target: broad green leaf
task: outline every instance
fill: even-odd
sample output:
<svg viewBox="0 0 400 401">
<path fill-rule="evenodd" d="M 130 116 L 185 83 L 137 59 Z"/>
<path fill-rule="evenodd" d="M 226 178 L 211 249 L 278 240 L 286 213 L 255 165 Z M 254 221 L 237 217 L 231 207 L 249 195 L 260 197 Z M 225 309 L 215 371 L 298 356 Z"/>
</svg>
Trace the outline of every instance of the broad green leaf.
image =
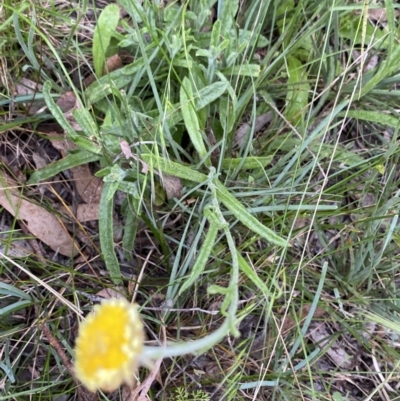
<svg viewBox="0 0 400 401">
<path fill-rule="evenodd" d="M 206 182 L 208 178 L 205 174 L 200 173 L 188 167 L 182 165 L 178 163 L 150 154 L 141 154 L 140 157 L 143 161 L 147 163 L 150 169 L 153 170 L 154 168 L 158 169 L 162 172 L 180 178 L 199 183 Z"/>
<path fill-rule="evenodd" d="M 214 221 L 217 220 L 217 216 L 208 216 L 208 214 L 212 214 L 214 213 L 209 206 L 204 212 L 209 221 L 209 228 L 203 243 L 198 254 L 195 262 L 190 273 L 190 277 L 185 281 L 179 291 L 179 295 L 189 288 L 198 278 L 202 274 L 204 270 L 210 255 L 212 251 L 219 228 L 219 224 Z"/>
<path fill-rule="evenodd" d="M 341 25 L 339 29 L 339 36 L 344 39 L 350 40 L 353 45 L 362 45 L 371 48 L 376 48 L 383 49 L 387 47 L 389 43 L 389 35 L 387 31 L 378 29 L 367 20 L 367 25 L 363 25 L 363 16 L 352 14 L 347 16 L 341 20 Z"/>
<path fill-rule="evenodd" d="M 139 59 L 132 63 L 120 69 L 116 70 L 97 80 L 93 83 L 86 89 L 85 94 L 88 100 L 91 104 L 95 104 L 105 97 L 111 94 L 114 89 L 118 90 L 132 83 L 133 77 L 135 75 L 144 67 L 144 62 L 143 58 L 139 58 Z"/>
<path fill-rule="evenodd" d="M 95 28 L 93 36 L 93 46 L 92 50 L 94 67 L 96 75 L 99 79 L 103 74 L 103 69 L 106 58 L 106 52 L 112 38 L 115 33 L 120 17 L 120 10 L 117 4 L 110 4 L 105 7 L 101 13 Z"/>
<path fill-rule="evenodd" d="M 119 263 L 115 253 L 114 246 L 113 223 L 114 204 L 113 199 L 117 187 L 115 182 L 104 182 L 103 188 L 100 201 L 99 212 L 99 232 L 101 249 L 107 269 L 114 284 L 119 285 L 122 283 Z"/>
<path fill-rule="evenodd" d="M 224 1 L 218 2 L 218 17 L 221 21 L 221 34 L 223 38 L 229 38 L 231 35 L 231 31 L 234 27 L 235 21 L 235 17 L 237 13 L 239 6 L 239 0 L 226 0 Z"/>
<path fill-rule="evenodd" d="M 186 77 L 182 80 L 182 85 L 180 91 L 180 96 L 181 108 L 184 122 L 190 138 L 193 145 L 199 155 L 200 159 L 205 159 L 207 155 L 207 151 L 205 147 L 203 139 L 201 134 L 198 120 L 194 105 L 194 98 L 191 84 L 188 78 Z"/>
<path fill-rule="evenodd" d="M 56 120 L 66 132 L 70 139 L 79 146 L 89 151 L 97 154 L 101 152 L 102 148 L 97 144 L 88 139 L 81 136 L 74 130 L 64 115 L 62 111 L 59 106 L 55 103 L 50 93 L 51 85 L 51 81 L 46 81 L 43 88 L 43 95 L 47 106 L 52 114 Z"/>
<path fill-rule="evenodd" d="M 214 22 L 212 30 L 210 44 L 210 48 L 213 47 L 217 47 L 220 41 L 221 29 L 221 21 L 219 18 L 218 20 Z"/>
<path fill-rule="evenodd" d="M 250 42 L 250 46 L 255 46 L 253 45 L 257 44 L 256 48 L 262 48 L 268 46 L 269 42 L 269 41 L 265 36 L 261 35 L 255 35 L 253 31 L 245 30 L 239 30 L 239 46 L 243 44 L 244 43 L 247 47 Z"/>
<path fill-rule="evenodd" d="M 88 138 L 98 141 L 100 141 L 100 137 L 98 132 L 98 128 L 93 118 L 86 108 L 77 109 L 72 112 L 73 116 L 82 129 L 82 131 L 86 134 Z"/>
<path fill-rule="evenodd" d="M 288 57 L 288 75 L 289 75 L 287 83 L 288 86 L 286 100 L 286 108 L 284 114 L 288 121 L 295 125 L 304 122 L 304 115 L 305 115 L 308 103 L 308 98 L 310 90 L 310 86 L 307 80 L 307 72 L 301 61 L 294 57 Z"/>
<path fill-rule="evenodd" d="M 37 170 L 33 173 L 29 179 L 28 184 L 34 184 L 44 180 L 46 180 L 68 169 L 92 162 L 99 160 L 99 156 L 95 154 L 82 150 L 77 151 L 68 155 L 64 158 L 56 162 L 52 163 L 41 169 Z"/>
<path fill-rule="evenodd" d="M 289 245 L 287 241 L 282 238 L 270 229 L 263 225 L 257 218 L 250 214 L 240 202 L 231 194 L 229 192 L 220 181 L 216 180 L 214 182 L 217 189 L 217 197 L 238 220 L 252 231 L 257 234 L 264 238 L 268 241 L 279 246 L 285 247 Z"/>
<path fill-rule="evenodd" d="M 199 90 L 194 102 L 195 106 L 195 110 L 199 110 L 221 97 L 224 92 L 228 89 L 229 83 L 228 81 L 224 82 L 216 82 L 203 88 Z"/>
</svg>

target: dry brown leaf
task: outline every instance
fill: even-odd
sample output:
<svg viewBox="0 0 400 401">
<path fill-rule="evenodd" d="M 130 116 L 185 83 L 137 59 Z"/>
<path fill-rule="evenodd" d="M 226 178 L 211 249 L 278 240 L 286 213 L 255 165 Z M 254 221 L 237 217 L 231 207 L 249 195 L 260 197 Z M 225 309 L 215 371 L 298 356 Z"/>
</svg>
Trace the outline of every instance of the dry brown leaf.
<svg viewBox="0 0 400 401">
<path fill-rule="evenodd" d="M 13 234 L 11 242 L 9 237 L 8 232 L 12 232 L 11 227 L 0 222 L 0 259 L 5 255 L 9 257 L 19 258 L 20 257 L 26 257 L 33 253 L 28 241 L 24 239 L 16 239 L 14 234 Z"/>
<path fill-rule="evenodd" d="M 250 131 L 252 127 L 252 123 L 250 124 L 246 122 L 241 125 L 237 130 L 234 137 L 234 141 L 235 145 L 237 145 L 242 146 L 247 134 L 251 132 Z M 256 132 L 260 130 L 269 123 L 272 119 L 272 112 L 269 111 L 261 115 L 255 119 L 254 126 L 254 132 Z"/>
<path fill-rule="evenodd" d="M 103 75 L 107 75 L 108 73 L 123 67 L 123 63 L 119 55 L 117 53 L 116 55 L 109 57 L 106 61 L 105 66 L 103 69 Z M 83 82 L 83 87 L 87 87 L 96 81 L 96 75 L 92 74 L 86 78 Z"/>
<path fill-rule="evenodd" d="M 88 204 L 98 204 L 100 201 L 101 194 L 103 186 L 103 182 L 100 178 L 93 176 L 88 165 L 87 164 L 76 167 L 70 169 L 74 179 L 76 188 L 83 201 Z"/>
<path fill-rule="evenodd" d="M 56 132 L 50 132 L 45 134 L 50 141 L 52 146 L 61 153 L 61 154 L 64 158 L 66 156 L 68 151 L 78 148 L 77 147 L 71 140 L 65 139 L 65 136 Z"/>
<path fill-rule="evenodd" d="M 76 107 L 76 108 L 80 106 L 78 105 L 77 104 L 77 100 L 75 95 L 73 91 L 69 91 L 60 96 L 56 103 L 60 108 L 63 113 L 65 113 L 71 110 Z"/>
<path fill-rule="evenodd" d="M 123 67 L 123 64 L 121 59 L 119 55 L 117 54 L 115 54 L 107 59 L 106 62 L 105 66 L 103 70 L 103 74 L 106 75 L 106 74 L 121 68 Z"/>
<path fill-rule="evenodd" d="M 182 191 L 183 185 L 181 179 L 177 177 L 165 174 L 163 174 L 162 179 L 162 183 L 167 195 L 168 200 L 174 198 L 172 197 L 181 198 L 182 196 Z"/>
<path fill-rule="evenodd" d="M 284 321 L 282 322 L 281 327 L 281 333 L 285 333 L 290 330 L 297 326 L 297 322 L 300 322 L 306 318 L 310 310 L 311 306 L 312 305 L 307 305 L 303 306 L 298 314 L 298 316 L 297 320 L 288 315 L 286 317 Z M 317 307 L 314 313 L 313 318 L 318 318 L 326 314 L 325 310 L 319 307 Z"/>
<path fill-rule="evenodd" d="M 142 166 L 142 168 L 141 172 L 144 174 L 145 174 L 149 171 L 149 167 L 147 163 L 142 160 L 138 159 L 136 155 L 133 154 L 129 145 L 127 141 L 123 140 L 120 140 L 120 144 L 121 150 L 124 155 L 127 159 L 132 158 L 135 160 L 139 160 Z"/>
<path fill-rule="evenodd" d="M 47 164 L 46 160 L 38 154 L 35 152 L 33 152 L 32 155 L 33 160 L 35 163 L 37 169 L 44 168 Z"/>
<path fill-rule="evenodd" d="M 60 97 L 56 103 L 59 106 L 68 122 L 69 122 L 73 129 L 77 131 L 81 131 L 82 129 L 75 119 L 71 112 L 82 107 L 80 101 L 76 98 L 75 93 L 70 91 L 71 92 L 67 92 Z"/>
<path fill-rule="evenodd" d="M 42 91 L 43 86 L 27 78 L 23 78 L 16 84 L 15 89 L 18 96 L 34 95 L 39 92 L 43 92 Z M 40 112 L 44 108 L 46 108 L 46 103 L 42 101 L 34 101 L 36 102 L 31 101 L 31 102 L 24 103 L 24 107 L 28 108 L 28 115 L 34 115 Z"/>
<path fill-rule="evenodd" d="M 20 195 L 16 189 L 18 185 L 14 180 L 7 176 L 5 172 L 0 171 L 0 203 L 7 211 L 18 219 L 23 220 L 29 231 L 52 249 L 68 257 L 75 256 L 79 250 L 77 245 L 66 230 L 55 216 L 41 207 L 21 198 Z"/>
<path fill-rule="evenodd" d="M 84 222 L 98 220 L 99 214 L 99 204 L 81 204 L 77 206 L 76 213 L 71 209 L 73 208 L 63 206 L 58 209 L 61 213 L 63 213 L 68 216 L 76 218 L 76 220 L 82 223 Z"/>
<path fill-rule="evenodd" d="M 103 186 L 103 182 L 100 178 L 93 176 L 88 165 L 84 165 L 76 167 L 70 169 L 74 179 L 77 191 L 85 203 L 92 204 L 97 204 L 99 203 Z M 56 134 L 50 134 L 52 146 L 58 150 L 64 158 L 68 151 L 76 148 L 76 145 L 72 142 L 65 139 L 62 135 Z M 78 218 L 80 222 L 89 220 L 81 220 Z"/>
<path fill-rule="evenodd" d="M 96 296 L 101 297 L 105 299 L 116 298 L 126 298 L 123 294 L 125 293 L 125 289 L 122 287 L 116 287 L 115 289 L 111 288 L 105 288 L 101 290 L 95 294 Z"/>
<path fill-rule="evenodd" d="M 348 354 L 339 344 L 337 340 L 332 344 L 329 345 L 332 336 L 329 331 L 325 323 L 314 323 L 310 325 L 310 336 L 315 344 L 322 348 L 328 346 L 326 353 L 335 364 L 337 366 L 346 369 L 351 369 L 353 364 L 353 357 Z"/>
</svg>

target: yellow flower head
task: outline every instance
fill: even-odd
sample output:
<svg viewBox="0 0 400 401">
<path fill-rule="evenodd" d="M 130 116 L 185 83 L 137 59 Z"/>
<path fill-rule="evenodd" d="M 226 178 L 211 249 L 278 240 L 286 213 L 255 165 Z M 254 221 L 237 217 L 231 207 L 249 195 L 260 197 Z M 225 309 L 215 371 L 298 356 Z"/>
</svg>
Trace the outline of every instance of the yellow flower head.
<svg viewBox="0 0 400 401">
<path fill-rule="evenodd" d="M 138 367 L 138 360 L 143 348 L 144 338 L 144 329 L 136 304 L 130 304 L 126 299 L 115 299 L 104 300 L 100 305 L 96 305 L 94 309 L 80 326 L 75 348 L 75 373 L 77 378 L 90 390 L 94 392 L 99 389 L 106 391 L 114 391 L 124 382 L 132 384 L 135 371 Z"/>
</svg>

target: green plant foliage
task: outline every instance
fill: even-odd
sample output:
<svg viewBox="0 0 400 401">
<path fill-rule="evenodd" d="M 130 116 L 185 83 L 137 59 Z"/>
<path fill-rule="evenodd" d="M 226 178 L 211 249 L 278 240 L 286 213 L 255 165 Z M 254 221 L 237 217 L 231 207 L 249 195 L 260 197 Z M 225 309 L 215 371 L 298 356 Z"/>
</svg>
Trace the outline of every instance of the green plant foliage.
<svg viewBox="0 0 400 401">
<path fill-rule="evenodd" d="M 119 21 L 120 15 L 120 10 L 117 4 L 110 4 L 104 8 L 97 22 L 93 37 L 93 59 L 96 76 L 99 78 L 103 75 L 103 70 L 105 63 L 107 50 L 110 44 L 111 39 L 115 35 L 115 31 Z"/>
</svg>

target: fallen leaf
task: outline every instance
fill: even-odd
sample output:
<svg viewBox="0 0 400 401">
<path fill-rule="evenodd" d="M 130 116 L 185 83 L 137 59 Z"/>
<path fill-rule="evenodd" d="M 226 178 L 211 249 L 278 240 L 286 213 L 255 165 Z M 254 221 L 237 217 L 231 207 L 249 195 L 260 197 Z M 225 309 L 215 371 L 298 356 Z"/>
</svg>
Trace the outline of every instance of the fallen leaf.
<svg viewBox="0 0 400 401">
<path fill-rule="evenodd" d="M 71 209 L 73 208 L 63 206 L 59 208 L 60 212 L 65 214 L 68 216 L 76 218 L 76 220 L 82 223 L 84 222 L 98 220 L 99 216 L 99 204 L 81 204 L 77 206 L 76 213 Z"/>
<path fill-rule="evenodd" d="M 18 239 L 10 226 L 0 223 L 0 259 L 4 255 L 15 258 L 26 257 L 33 253 L 28 241 L 24 239 Z"/>
<path fill-rule="evenodd" d="M 70 169 L 74 179 L 76 189 L 84 202 L 88 204 L 98 204 L 100 201 L 101 194 L 103 186 L 103 182 L 100 178 L 93 176 L 88 165 L 86 164 L 80 166 L 74 167 Z"/>
<path fill-rule="evenodd" d="M 115 54 L 107 59 L 104 67 L 103 72 L 104 75 L 111 72 L 121 68 L 123 67 L 123 64 L 119 54 Z"/>
<path fill-rule="evenodd" d="M 338 340 L 330 344 L 332 336 L 329 331 L 325 323 L 312 323 L 310 326 L 310 331 L 309 335 L 315 344 L 322 348 L 328 347 L 326 353 L 335 364 L 337 366 L 344 369 L 351 369 L 353 364 L 353 357 L 351 356 L 340 346 Z"/>
<path fill-rule="evenodd" d="M 17 96 L 24 96 L 33 95 L 31 101 L 24 103 L 24 107 L 28 109 L 27 111 L 28 115 L 34 115 L 42 111 L 42 109 L 46 108 L 46 103 L 43 101 L 34 101 L 34 95 L 39 92 L 42 92 L 43 86 L 32 80 L 25 78 L 21 78 L 21 80 L 16 84 L 15 88 Z"/>
<path fill-rule="evenodd" d="M 116 287 L 115 289 L 111 288 L 104 288 L 95 294 L 96 296 L 101 297 L 105 299 L 116 298 L 126 298 L 123 294 L 125 293 L 125 289 L 122 287 Z"/>
<path fill-rule="evenodd" d="M 4 207 L 7 211 L 18 219 L 23 220 L 29 231 L 56 252 L 68 257 L 75 256 L 79 250 L 77 245 L 60 222 L 54 215 L 43 208 L 22 198 L 16 189 L 19 185 L 13 180 L 4 173 L 6 172 L 0 171 L 0 205 Z"/>
<path fill-rule="evenodd" d="M 77 131 L 82 131 L 82 129 L 75 119 L 71 112 L 82 107 L 74 92 L 70 91 L 65 93 L 60 97 L 56 103 L 59 106 L 68 122 L 69 122 L 73 129 Z"/>
<path fill-rule="evenodd" d="M 247 134 L 249 134 L 251 129 L 253 125 L 253 123 L 250 124 L 246 122 L 241 125 L 237 130 L 234 137 L 234 141 L 235 145 L 237 145 L 242 146 L 246 137 Z M 272 112 L 269 111 L 261 115 L 255 119 L 254 124 L 254 132 L 260 131 L 265 126 L 272 120 Z"/>
<path fill-rule="evenodd" d="M 302 321 L 306 318 L 309 313 L 311 306 L 312 305 L 304 305 L 298 313 L 298 316 L 297 320 L 296 320 L 289 315 L 287 315 L 283 322 L 281 324 L 281 332 L 284 334 L 292 329 L 297 326 L 298 322 L 302 323 Z M 326 314 L 325 310 L 319 307 L 317 307 L 314 312 L 313 318 L 318 318 Z"/>
<path fill-rule="evenodd" d="M 123 140 L 120 140 L 120 144 L 121 150 L 124 155 L 127 159 L 132 158 L 135 160 L 140 160 L 138 161 L 142 164 L 142 168 L 141 172 L 144 174 L 145 174 L 149 171 L 149 167 L 147 163 L 142 160 L 138 159 L 136 155 L 133 154 L 129 145 L 127 141 Z"/>
<path fill-rule="evenodd" d="M 171 199 L 175 197 L 177 198 L 181 198 L 182 196 L 182 191 L 183 185 L 181 180 L 177 177 L 165 174 L 163 174 L 162 179 L 162 183 L 167 195 L 167 199 Z"/>
<path fill-rule="evenodd" d="M 88 165 L 87 164 L 71 168 L 70 170 L 74 178 L 76 189 L 84 202 L 88 204 L 99 204 L 103 186 L 103 182 L 100 178 L 93 176 Z M 53 147 L 59 151 L 64 158 L 69 151 L 76 148 L 76 145 L 72 142 L 66 139 L 61 135 L 53 133 L 54 134 L 49 135 Z M 89 220 L 81 220 L 78 218 L 80 222 Z"/>
<path fill-rule="evenodd" d="M 65 113 L 73 109 L 74 108 L 78 108 L 79 104 L 77 103 L 77 99 L 74 93 L 75 92 L 69 91 L 60 96 L 56 103 L 60 108 L 63 113 Z"/>
</svg>

